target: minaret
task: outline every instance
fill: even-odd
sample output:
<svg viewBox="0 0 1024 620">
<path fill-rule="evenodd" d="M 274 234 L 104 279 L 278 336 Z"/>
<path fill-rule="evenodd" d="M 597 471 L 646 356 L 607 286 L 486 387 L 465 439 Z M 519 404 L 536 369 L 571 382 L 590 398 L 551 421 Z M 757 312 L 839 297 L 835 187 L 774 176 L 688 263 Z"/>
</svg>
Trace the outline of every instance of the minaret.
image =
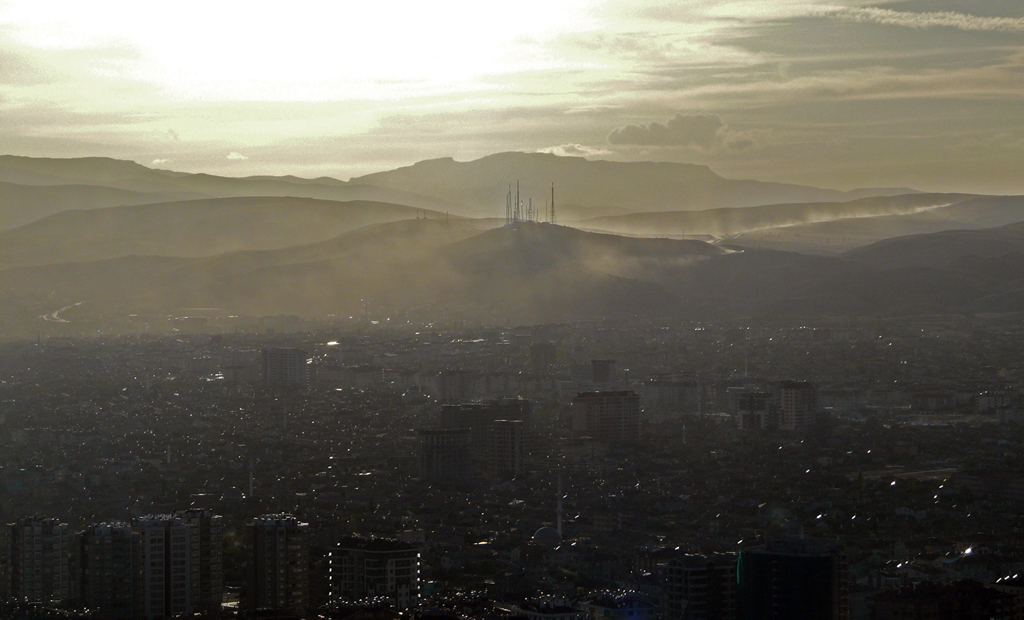
<svg viewBox="0 0 1024 620">
<path fill-rule="evenodd" d="M 563 501 L 562 478 L 561 470 L 559 471 L 558 484 L 557 507 L 557 530 L 560 538 L 563 533 Z"/>
</svg>

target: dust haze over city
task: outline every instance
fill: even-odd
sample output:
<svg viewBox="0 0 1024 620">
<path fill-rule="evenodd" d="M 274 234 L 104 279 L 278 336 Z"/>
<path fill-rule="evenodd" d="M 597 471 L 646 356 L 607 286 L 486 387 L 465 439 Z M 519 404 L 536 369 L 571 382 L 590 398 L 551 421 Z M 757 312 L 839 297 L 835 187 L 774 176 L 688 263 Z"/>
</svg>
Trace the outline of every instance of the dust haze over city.
<svg viewBox="0 0 1024 620">
<path fill-rule="evenodd" d="M 0 618 L 224 618 L 393 620 L 663 620 L 1024 618 L 1024 80 L 1024 5 L 1007 0 L 779 1 L 527 0 L 511 5 L 449 1 L 254 5 L 186 0 L 165 6 L 0 0 Z"/>
</svg>

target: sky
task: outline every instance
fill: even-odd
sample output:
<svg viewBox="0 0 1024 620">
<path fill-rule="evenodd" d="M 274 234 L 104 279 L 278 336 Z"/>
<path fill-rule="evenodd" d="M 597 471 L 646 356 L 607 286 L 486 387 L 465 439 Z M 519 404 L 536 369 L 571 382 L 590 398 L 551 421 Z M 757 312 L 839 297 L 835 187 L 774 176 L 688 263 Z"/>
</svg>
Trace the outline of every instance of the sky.
<svg viewBox="0 0 1024 620">
<path fill-rule="evenodd" d="M 346 178 L 444 156 L 464 161 L 503 151 L 536 151 L 623 161 L 667 161 L 704 164 L 722 176 L 850 189 L 860 187 L 910 187 L 921 190 L 1024 194 L 1024 6 L 1020 0 L 911 0 L 880 3 L 851 0 L 521 0 L 506 4 L 456 0 L 352 2 L 189 0 L 172 2 L 0 0 L 0 153 L 45 157 L 105 156 L 132 160 L 151 167 L 234 176 L 262 174 Z"/>
</svg>

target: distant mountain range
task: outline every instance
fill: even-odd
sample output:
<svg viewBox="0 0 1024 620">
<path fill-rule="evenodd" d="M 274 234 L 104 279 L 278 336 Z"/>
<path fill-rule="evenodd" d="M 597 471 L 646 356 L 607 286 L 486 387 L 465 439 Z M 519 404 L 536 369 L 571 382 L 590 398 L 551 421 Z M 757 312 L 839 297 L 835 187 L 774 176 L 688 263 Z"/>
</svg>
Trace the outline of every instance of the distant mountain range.
<svg viewBox="0 0 1024 620">
<path fill-rule="evenodd" d="M 200 174 L 189 174 L 148 168 L 132 162 L 103 158 L 57 159 L 0 156 L 0 182 L 20 185 L 17 204 L 9 204 L 6 191 L 0 199 L 0 229 L 26 223 L 54 213 L 70 209 L 145 204 L 187 199 L 241 197 L 295 197 L 334 201 L 375 201 L 443 212 L 453 210 L 452 206 L 432 198 L 386 188 L 372 187 L 325 178 L 308 180 L 291 177 L 260 177 L 234 178 Z M 102 193 L 96 189 L 89 190 L 97 195 L 91 204 L 84 202 L 78 190 L 55 187 L 84 185 L 107 190 Z M 17 218 L 8 216 L 16 210 Z"/>
<path fill-rule="evenodd" d="M 908 189 L 875 189 L 847 192 L 794 185 L 722 178 L 705 166 L 672 163 L 591 161 L 578 157 L 566 157 L 537 153 L 500 153 L 469 162 L 457 162 L 449 158 L 424 161 L 408 167 L 354 178 L 352 182 L 439 197 L 460 206 L 465 215 L 501 217 L 504 211 L 504 199 L 508 191 L 518 191 L 522 201 L 531 200 L 539 210 L 549 203 L 552 184 L 555 189 L 556 214 L 568 220 L 623 212 L 656 211 L 688 211 L 782 203 L 839 201 L 871 196 L 886 196 L 915 193 Z"/>
<path fill-rule="evenodd" d="M 11 228 L 63 210 L 144 204 L 190 199 L 263 196 L 300 197 L 336 201 L 364 200 L 389 203 L 471 217 L 504 217 L 506 195 L 518 182 L 523 203 L 532 201 L 538 213 L 544 212 L 555 186 L 556 216 L 567 221 L 588 217 L 644 211 L 693 210 L 797 202 L 817 202 L 914 193 L 906 189 L 875 189 L 846 192 L 793 185 L 724 179 L 703 166 L 668 163 L 622 163 L 536 153 L 502 153 L 466 163 L 447 159 L 424 161 L 412 166 L 343 181 L 329 178 L 263 177 L 234 178 L 151 169 L 133 162 L 103 158 L 57 159 L 0 156 L 0 182 L 5 183 L 0 212 L 0 229 Z"/>
<path fill-rule="evenodd" d="M 918 313 L 1017 312 L 1024 310 L 1024 198 L 918 193 L 853 198 L 837 192 L 842 200 L 731 206 L 695 211 L 638 212 L 586 220 L 577 227 L 528 222 L 504 226 L 505 164 L 509 176 L 574 171 L 586 209 L 609 205 L 620 211 L 658 203 L 676 187 L 693 187 L 692 195 L 742 197 L 741 187 L 761 187 L 767 197 L 778 185 L 726 181 L 700 166 L 614 164 L 531 154 L 504 154 L 465 164 L 439 160 L 350 182 L 277 178 L 231 179 L 154 170 L 128 162 L 101 159 L 57 160 L 0 157 L 0 215 L 11 221 L 33 217 L 30 222 L 0 232 L 0 338 L 42 330 L 60 308 L 75 308 L 62 319 L 94 325 L 127 315 L 176 316 L 195 308 L 240 315 L 355 316 L 365 311 L 430 320 L 442 317 L 489 323 L 529 323 L 617 317 L 656 320 L 884 315 Z M 499 192 L 500 210 L 489 218 L 458 217 L 489 189 Z M 407 202 L 355 199 L 356 195 L 399 198 Z M 820 189 L 780 186 L 809 197 Z M 424 203 L 448 208 L 430 211 Z"/>
</svg>

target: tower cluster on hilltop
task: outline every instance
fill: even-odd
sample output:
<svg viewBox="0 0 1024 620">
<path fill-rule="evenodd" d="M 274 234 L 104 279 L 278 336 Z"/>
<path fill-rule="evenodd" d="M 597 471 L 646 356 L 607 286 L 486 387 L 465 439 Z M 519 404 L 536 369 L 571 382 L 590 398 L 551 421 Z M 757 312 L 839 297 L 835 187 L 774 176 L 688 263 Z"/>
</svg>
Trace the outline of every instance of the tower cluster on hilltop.
<svg viewBox="0 0 1024 620">
<path fill-rule="evenodd" d="M 544 222 L 552 224 L 556 223 L 556 216 L 554 196 L 554 186 L 552 182 L 550 203 L 545 207 L 542 213 L 534 205 L 531 197 L 524 203 L 520 197 L 519 183 L 517 180 L 514 200 L 511 185 L 509 188 L 506 199 L 506 212 L 505 221 L 506 225 L 513 224 L 524 221 L 533 222 Z"/>
</svg>

